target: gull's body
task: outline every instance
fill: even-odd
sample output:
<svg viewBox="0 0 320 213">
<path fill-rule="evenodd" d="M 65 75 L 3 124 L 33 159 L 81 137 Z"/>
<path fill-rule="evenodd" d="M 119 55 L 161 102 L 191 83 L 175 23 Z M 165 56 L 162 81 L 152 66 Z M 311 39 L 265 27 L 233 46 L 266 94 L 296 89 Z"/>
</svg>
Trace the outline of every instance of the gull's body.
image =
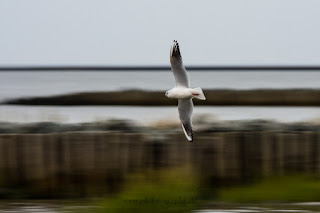
<svg viewBox="0 0 320 213">
<path fill-rule="evenodd" d="M 169 98 L 178 98 L 178 109 L 182 127 L 186 137 L 191 143 L 193 140 L 192 119 L 193 105 L 192 99 L 197 98 L 202 100 L 206 99 L 203 93 L 201 88 L 190 89 L 190 85 L 186 69 L 183 65 L 179 47 L 179 46 L 176 40 L 173 44 L 170 53 L 170 57 L 171 69 L 174 75 L 175 79 L 175 87 L 164 94 Z"/>
</svg>

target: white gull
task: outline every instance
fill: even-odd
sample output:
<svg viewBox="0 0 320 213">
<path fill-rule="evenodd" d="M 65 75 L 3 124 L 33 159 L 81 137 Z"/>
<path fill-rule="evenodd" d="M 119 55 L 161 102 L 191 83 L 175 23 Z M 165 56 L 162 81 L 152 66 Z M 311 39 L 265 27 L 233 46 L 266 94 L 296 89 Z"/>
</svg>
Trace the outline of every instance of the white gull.
<svg viewBox="0 0 320 213">
<path fill-rule="evenodd" d="M 178 107 L 179 115 L 181 122 L 182 128 L 188 141 L 191 142 L 193 141 L 192 118 L 193 107 L 193 103 L 192 99 L 197 98 L 201 100 L 205 100 L 206 99 L 202 90 L 200 87 L 192 89 L 190 87 L 189 81 L 186 69 L 183 65 L 178 42 L 175 39 L 170 51 L 170 57 L 171 69 L 174 75 L 175 79 L 175 87 L 164 94 L 169 98 L 178 98 Z"/>
</svg>

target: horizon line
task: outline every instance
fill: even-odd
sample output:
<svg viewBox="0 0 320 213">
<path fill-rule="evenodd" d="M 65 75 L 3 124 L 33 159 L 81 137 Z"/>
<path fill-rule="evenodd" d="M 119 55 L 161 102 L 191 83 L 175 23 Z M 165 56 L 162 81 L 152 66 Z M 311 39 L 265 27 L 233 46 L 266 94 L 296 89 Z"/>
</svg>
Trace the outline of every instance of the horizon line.
<svg viewBox="0 0 320 213">
<path fill-rule="evenodd" d="M 169 66 L 149 66 L 137 65 L 115 66 L 105 66 L 107 65 L 99 66 L 94 66 L 86 65 L 82 66 L 76 65 L 66 65 L 38 66 L 35 65 L 31 66 L 0 66 L 0 71 L 53 71 L 57 70 L 66 71 L 86 71 L 90 70 L 101 71 L 114 71 L 112 70 L 121 71 L 151 71 L 149 70 L 162 71 L 169 70 L 172 68 Z M 187 70 L 198 70 L 209 71 L 222 70 L 226 71 L 230 70 L 231 71 L 236 70 L 249 71 L 262 70 L 260 71 L 266 70 L 264 71 L 273 70 L 280 70 L 278 71 L 284 70 L 288 71 L 289 70 L 293 71 L 296 70 L 320 70 L 320 65 L 251 65 L 253 66 L 247 65 L 227 65 L 229 66 L 221 65 L 222 66 L 216 65 L 210 66 L 185 66 Z"/>
</svg>

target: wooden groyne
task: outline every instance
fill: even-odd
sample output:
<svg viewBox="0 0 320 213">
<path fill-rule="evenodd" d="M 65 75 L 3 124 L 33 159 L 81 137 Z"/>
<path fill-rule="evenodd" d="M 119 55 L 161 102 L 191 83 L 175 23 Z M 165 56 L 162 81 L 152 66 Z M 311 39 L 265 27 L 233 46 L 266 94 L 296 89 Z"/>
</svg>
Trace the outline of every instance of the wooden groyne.
<svg viewBox="0 0 320 213">
<path fill-rule="evenodd" d="M 320 90 L 314 89 L 266 89 L 240 90 L 219 89 L 215 90 L 204 90 L 207 100 L 205 101 L 194 100 L 195 105 L 230 106 L 320 106 Z M 36 97 L 22 98 L 5 101 L 4 104 L 31 105 L 125 105 L 148 106 L 173 106 L 177 105 L 177 101 L 174 99 L 169 99 L 164 95 L 165 91 L 150 91 L 129 90 L 125 91 L 103 92 L 89 92 L 69 94 L 46 97 Z"/>
<path fill-rule="evenodd" d="M 174 133 L 157 135 L 149 133 L 94 132 L 75 132 L 51 134 L 0 134 L 0 188 L 4 189 L 21 188 L 28 188 L 30 194 L 36 197 L 45 195 L 51 197 L 85 196 L 92 193 L 96 194 L 116 191 L 128 174 L 150 170 L 165 168 L 173 168 L 189 164 L 192 172 L 210 180 L 247 180 L 251 178 L 277 174 L 296 173 L 311 173 L 320 174 L 320 131 L 292 131 L 288 132 L 268 131 L 243 131 L 241 132 L 230 132 L 196 133 L 195 138 L 195 143 L 187 143 L 183 134 Z M 2 190 L 0 196 L 5 196 L 7 192 Z"/>
</svg>

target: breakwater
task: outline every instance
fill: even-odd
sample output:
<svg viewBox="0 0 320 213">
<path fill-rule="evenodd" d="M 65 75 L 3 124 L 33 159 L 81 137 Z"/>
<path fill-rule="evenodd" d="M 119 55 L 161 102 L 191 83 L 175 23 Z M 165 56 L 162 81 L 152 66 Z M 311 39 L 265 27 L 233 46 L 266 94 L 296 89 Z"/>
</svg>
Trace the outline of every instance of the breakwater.
<svg viewBox="0 0 320 213">
<path fill-rule="evenodd" d="M 207 100 L 205 101 L 194 100 L 195 105 L 232 106 L 320 106 L 320 90 L 316 89 L 265 89 L 243 90 L 215 89 L 217 90 L 204 90 Z M 125 105 L 148 106 L 164 106 L 177 105 L 177 101 L 173 99 L 169 99 L 164 96 L 165 91 L 153 91 L 131 90 L 124 91 L 98 92 L 88 92 L 69 94 L 64 94 L 55 96 L 43 97 L 27 97 L 4 101 L 3 104 L 30 105 Z"/>
<path fill-rule="evenodd" d="M 49 198 L 95 195 L 117 191 L 121 186 L 129 174 L 161 169 L 166 168 L 174 168 L 186 165 L 194 173 L 205 179 L 208 184 L 213 181 L 215 185 L 221 181 L 245 181 L 259 177 L 278 174 L 295 173 L 320 173 L 320 131 L 275 131 L 253 130 L 251 131 L 231 131 L 201 132 L 195 133 L 195 143 L 188 143 L 182 133 L 146 132 L 132 132 L 132 133 L 108 131 L 71 132 L 42 134 L 0 134 L 0 189 L 0 197 L 11 197 L 13 189 L 19 189 L 28 190 L 28 195 L 32 197 L 41 197 L 45 195 Z"/>
</svg>

